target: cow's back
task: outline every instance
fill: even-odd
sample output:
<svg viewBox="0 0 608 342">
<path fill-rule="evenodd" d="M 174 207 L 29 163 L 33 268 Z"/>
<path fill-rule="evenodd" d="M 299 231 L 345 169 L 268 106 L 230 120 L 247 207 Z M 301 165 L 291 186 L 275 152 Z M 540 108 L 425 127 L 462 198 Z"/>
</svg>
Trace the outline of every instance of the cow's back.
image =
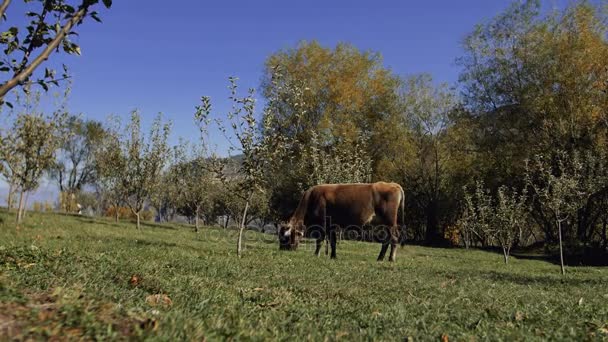
<svg viewBox="0 0 608 342">
<path fill-rule="evenodd" d="M 324 210 L 326 216 L 331 217 L 331 224 L 335 224 L 343 226 L 352 225 L 360 225 L 369 221 L 374 215 L 374 192 L 372 184 L 325 184 L 316 186 L 311 189 L 310 204 L 308 214 L 310 223 L 321 224 L 323 219 L 322 214 Z"/>
</svg>

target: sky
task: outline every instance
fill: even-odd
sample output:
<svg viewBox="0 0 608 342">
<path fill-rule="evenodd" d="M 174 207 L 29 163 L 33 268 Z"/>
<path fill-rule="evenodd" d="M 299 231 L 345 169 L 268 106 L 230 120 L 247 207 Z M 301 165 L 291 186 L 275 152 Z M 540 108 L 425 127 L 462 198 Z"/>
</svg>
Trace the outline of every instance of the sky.
<svg viewBox="0 0 608 342">
<path fill-rule="evenodd" d="M 488 20 L 508 7 L 511 0 L 480 0 L 370 1 L 350 0 L 268 1 L 214 1 L 187 0 L 175 1 L 141 0 L 114 0 L 111 10 L 98 6 L 102 23 L 89 20 L 78 27 L 79 36 L 75 38 L 82 50 L 82 56 L 52 55 L 52 63 L 67 63 L 73 78 L 73 88 L 68 104 L 70 112 L 103 122 L 111 113 L 126 119 L 134 108 L 140 111 L 145 126 L 160 112 L 173 123 L 172 144 L 182 137 L 191 141 L 198 139 L 198 131 L 193 122 L 194 109 L 203 95 L 211 96 L 215 115 L 221 115 L 229 109 L 228 77 L 236 76 L 243 91 L 249 88 L 258 89 L 265 59 L 279 50 L 295 47 L 302 40 L 316 40 L 323 46 L 333 47 L 340 42 L 347 42 L 362 50 L 370 50 L 381 53 L 385 66 L 398 75 L 405 76 L 423 72 L 432 74 L 436 82 L 456 83 L 460 69 L 454 61 L 463 53 L 461 45 L 464 38 L 477 24 Z M 14 1 L 7 13 L 9 23 L 23 21 L 23 4 Z M 44 198 L 56 191 L 47 181 L 33 198 Z M 564 6 L 568 0 L 541 0 L 545 9 Z M 0 205 L 4 200 L 5 189 L 0 183 Z"/>
</svg>

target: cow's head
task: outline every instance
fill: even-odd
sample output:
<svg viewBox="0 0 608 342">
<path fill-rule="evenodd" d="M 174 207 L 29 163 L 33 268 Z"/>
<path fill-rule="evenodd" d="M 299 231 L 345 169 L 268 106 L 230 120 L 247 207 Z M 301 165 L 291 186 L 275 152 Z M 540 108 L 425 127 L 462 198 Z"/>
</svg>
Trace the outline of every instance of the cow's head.
<svg viewBox="0 0 608 342">
<path fill-rule="evenodd" d="M 303 224 L 297 224 L 290 221 L 286 223 L 281 223 L 278 230 L 279 246 L 281 250 L 296 250 L 298 246 L 300 241 L 304 234 L 304 228 Z"/>
</svg>

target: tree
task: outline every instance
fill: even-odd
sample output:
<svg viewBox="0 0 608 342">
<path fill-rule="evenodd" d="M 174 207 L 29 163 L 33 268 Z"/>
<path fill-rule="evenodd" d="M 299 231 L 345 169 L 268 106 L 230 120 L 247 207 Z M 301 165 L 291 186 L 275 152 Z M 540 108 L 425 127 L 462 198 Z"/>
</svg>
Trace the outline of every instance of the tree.
<svg viewBox="0 0 608 342">
<path fill-rule="evenodd" d="M 608 52 L 606 12 L 587 1 L 575 1 L 563 11 L 554 11 L 543 17 L 539 0 L 528 0 L 513 3 L 507 10 L 488 22 L 478 26 L 464 41 L 465 54 L 458 62 L 464 67 L 460 79 L 467 108 L 474 114 L 476 126 L 475 133 L 476 147 L 480 152 L 479 164 L 488 169 L 496 183 L 506 183 L 510 178 L 520 182 L 525 172 L 524 160 L 532 158 L 536 154 L 544 154 L 557 148 L 570 152 L 576 150 L 582 153 L 599 144 L 605 145 L 606 130 L 603 126 L 601 115 L 608 106 L 608 85 L 605 81 L 608 77 L 608 69 L 605 62 L 608 58 Z"/>
<path fill-rule="evenodd" d="M 131 112 L 131 121 L 127 126 L 120 142 L 120 150 L 123 156 L 125 163 L 125 172 L 122 176 L 122 188 L 124 192 L 124 200 L 136 217 L 137 221 L 137 229 L 140 229 L 140 213 L 144 208 L 144 204 L 149 198 L 161 176 L 169 151 L 167 143 L 168 136 L 170 132 L 170 124 L 162 124 L 162 118 L 159 114 L 154 121 L 147 140 L 141 132 L 141 118 L 137 111 Z"/>
<path fill-rule="evenodd" d="M 464 188 L 464 209 L 458 225 L 462 230 L 464 243 L 467 248 L 472 244 L 474 240 L 478 242 L 485 247 L 491 244 L 492 236 L 492 232 L 494 217 L 493 200 L 491 195 L 485 187 L 483 182 L 477 181 L 474 191 L 470 193 L 467 187 Z"/>
<path fill-rule="evenodd" d="M 63 120 L 61 114 L 57 112 L 50 116 L 34 113 L 23 113 L 16 116 L 10 129 L 2 132 L 0 148 L 0 160 L 4 164 L 3 173 L 7 179 L 11 180 L 20 192 L 17 216 L 17 224 L 21 223 L 24 212 L 24 204 L 27 192 L 35 190 L 39 186 L 39 182 L 42 176 L 52 165 L 60 140 L 60 126 Z M 26 108 L 26 112 L 30 109 Z"/>
<path fill-rule="evenodd" d="M 558 151 L 552 156 L 537 155 L 526 167 L 527 173 L 526 177 L 528 186 L 532 189 L 534 203 L 541 214 L 552 219 L 558 234 L 561 273 L 565 275 L 563 247 L 563 225 L 571 222 L 578 211 L 595 191 L 596 182 L 587 182 L 585 178 L 585 162 L 577 152 L 569 154 L 563 151 Z"/>
<path fill-rule="evenodd" d="M 229 135 L 224 123 L 220 120 L 216 120 L 220 129 L 228 139 L 230 146 L 230 153 L 236 153 L 242 156 L 241 161 L 237 168 L 237 173 L 231 176 L 223 165 L 213 168 L 220 179 L 226 185 L 233 185 L 234 194 L 240 197 L 244 202 L 237 243 L 237 256 L 242 257 L 242 237 L 246 224 L 249 207 L 254 196 L 259 192 L 264 192 L 267 187 L 268 178 L 266 173 L 276 167 L 278 161 L 284 154 L 285 145 L 281 135 L 272 134 L 275 117 L 268 112 L 264 113 L 262 122 L 256 119 L 255 108 L 254 90 L 250 88 L 246 97 L 237 96 L 237 78 L 230 77 L 230 99 L 233 104 L 232 110 L 227 114 L 226 118 L 231 130 Z M 203 97 L 201 105 L 197 107 L 195 117 L 204 136 L 210 121 L 211 104 L 209 97 Z"/>
<path fill-rule="evenodd" d="M 65 127 L 64 139 L 61 143 L 61 147 L 59 151 L 55 165 L 51 170 L 51 175 L 58 183 L 60 191 L 68 197 L 75 197 L 83 188 L 86 185 L 94 183 L 95 177 L 94 149 L 99 145 L 103 138 L 104 134 L 104 129 L 101 123 L 92 120 L 86 121 L 77 116 L 72 115 L 68 117 Z M 64 210 L 69 212 L 75 209 L 70 205 L 71 200 L 64 204 Z"/>
<path fill-rule="evenodd" d="M 126 173 L 126 158 L 122 151 L 120 136 L 120 124 L 118 120 L 114 120 L 115 126 L 109 127 L 103 137 L 99 144 L 94 150 L 94 155 L 96 179 L 96 186 L 101 197 L 104 202 L 108 202 L 114 207 L 115 221 L 119 222 L 119 207 L 124 203 L 125 197 L 125 190 L 123 186 L 123 178 Z"/>
<path fill-rule="evenodd" d="M 63 50 L 67 54 L 80 54 L 80 46 L 69 39 L 71 35 L 76 35 L 75 28 L 89 17 L 99 22 L 100 20 L 97 12 L 92 10 L 99 1 L 95 0 L 83 0 L 78 4 L 72 4 L 68 1 L 62 0 L 38 0 L 39 5 L 36 10 L 29 11 L 25 14 L 30 21 L 19 26 L 12 26 L 0 34 L 0 43 L 3 47 L 4 56 L 0 60 L 0 72 L 7 76 L 0 86 L 0 103 L 6 103 L 9 107 L 13 105 L 4 100 L 6 94 L 13 88 L 26 84 L 39 84 L 44 90 L 48 89 L 48 83 L 57 85 L 59 81 L 68 77 L 67 70 L 64 64 L 64 72 L 61 78 L 57 78 L 55 70 L 46 68 L 43 76 L 37 79 L 31 78 L 37 68 L 55 51 Z M 3 0 L 0 6 L 0 20 L 7 20 L 6 12 L 12 0 Z M 106 8 L 111 8 L 112 0 L 102 0 Z M 34 1 L 24 0 L 26 4 Z"/>
<path fill-rule="evenodd" d="M 169 180 L 175 190 L 174 197 L 175 204 L 179 211 L 186 216 L 194 218 L 195 224 L 195 232 L 198 233 L 200 225 L 199 220 L 203 214 L 203 208 L 211 206 L 210 192 L 214 178 L 204 154 L 196 149 L 188 154 L 188 148 L 185 144 L 181 144 L 174 149 L 174 157 L 175 161 L 171 167 L 169 173 Z"/>
<path fill-rule="evenodd" d="M 450 132 L 453 122 L 451 115 L 457 108 L 457 98 L 445 83 L 434 87 L 431 76 L 426 73 L 406 78 L 402 92 L 402 116 L 400 121 L 392 127 L 400 133 L 402 137 L 396 137 L 397 145 L 388 145 L 393 152 L 392 158 L 384 164 L 386 174 L 406 185 L 411 216 L 420 217 L 420 226 L 424 227 L 424 240 L 430 244 L 440 244 L 444 237 L 442 229 L 447 220 L 450 197 L 455 197 L 453 193 L 458 191 L 459 187 L 455 186 L 450 187 L 452 173 L 460 167 L 450 160 L 459 155 L 454 151 L 454 137 Z"/>
<path fill-rule="evenodd" d="M 496 218 L 495 237 L 498 241 L 502 249 L 505 264 L 508 264 L 511 249 L 517 241 L 521 240 L 522 230 L 522 226 L 527 222 L 526 218 L 529 209 L 527 201 L 527 191 L 525 187 L 520 193 L 514 189 L 503 185 L 497 190 Z"/>
<path fill-rule="evenodd" d="M 274 216 L 283 220 L 297 203 L 302 188 L 310 184 L 310 172 L 314 168 L 304 151 L 315 146 L 331 155 L 333 149 L 345 149 L 347 144 L 358 142 L 360 148 L 365 147 L 371 166 L 371 179 L 376 178 L 377 172 L 382 169 L 377 165 L 384 159 L 390 159 L 394 151 L 388 151 L 384 148 L 386 140 L 393 128 L 388 122 L 393 122 L 399 113 L 399 103 L 398 88 L 401 82 L 391 71 L 383 66 L 380 54 L 372 51 L 362 51 L 346 43 L 337 44 L 334 48 L 327 48 L 312 40 L 312 42 L 302 42 L 293 48 L 278 51 L 267 59 L 261 90 L 267 102 L 265 111 L 271 112 L 274 119 L 269 134 L 283 136 L 289 146 L 289 155 L 279 161 L 278 173 L 274 175 L 270 197 L 272 202 L 277 204 Z"/>
</svg>

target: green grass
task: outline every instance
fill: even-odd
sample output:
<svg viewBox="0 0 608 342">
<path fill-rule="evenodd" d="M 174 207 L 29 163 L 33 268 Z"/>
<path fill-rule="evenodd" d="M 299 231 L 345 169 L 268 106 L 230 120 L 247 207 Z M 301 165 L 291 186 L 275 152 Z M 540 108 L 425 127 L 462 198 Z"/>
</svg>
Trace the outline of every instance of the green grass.
<svg viewBox="0 0 608 342">
<path fill-rule="evenodd" d="M 296 252 L 280 252 L 273 236 L 254 233 L 248 235 L 244 257 L 240 260 L 235 256 L 235 232 L 208 228 L 197 237 L 189 228 L 177 225 L 144 225 L 143 231 L 136 231 L 133 224 L 71 216 L 29 213 L 25 225 L 16 229 L 13 216 L 2 210 L 0 219 L 0 341 L 8 338 L 115 339 L 202 340 L 234 339 L 255 340 L 273 339 L 384 340 L 440 340 L 443 334 L 451 340 L 557 340 L 608 339 L 608 268 L 570 267 L 565 278 L 560 275 L 558 266 L 542 261 L 512 259 L 509 266 L 503 264 L 501 255 L 488 252 L 408 246 L 399 249 L 396 264 L 375 262 L 380 245 L 342 241 L 338 246 L 338 260 L 313 257 L 310 244 Z M 162 306 L 145 300 L 155 294 L 166 295 L 172 302 Z"/>
</svg>

